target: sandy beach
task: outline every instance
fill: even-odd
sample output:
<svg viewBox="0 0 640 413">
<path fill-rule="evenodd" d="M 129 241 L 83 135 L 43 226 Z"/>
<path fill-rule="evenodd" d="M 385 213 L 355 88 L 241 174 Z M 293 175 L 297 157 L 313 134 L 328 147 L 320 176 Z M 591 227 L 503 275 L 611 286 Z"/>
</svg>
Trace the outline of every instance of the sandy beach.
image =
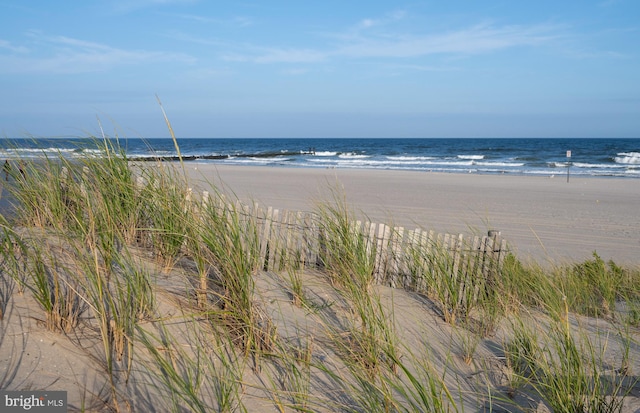
<svg viewBox="0 0 640 413">
<path fill-rule="evenodd" d="M 185 168 L 196 191 L 208 190 L 214 185 L 246 202 L 257 202 L 262 205 L 282 209 L 306 211 L 314 210 L 318 202 L 331 201 L 332 189 L 338 189 L 357 213 L 373 222 L 387 223 L 411 229 L 420 228 L 446 233 L 484 234 L 489 230 L 498 230 L 521 261 L 534 260 L 540 263 L 564 263 L 589 259 L 595 250 L 603 259 L 626 265 L 640 265 L 640 215 L 637 211 L 640 204 L 640 181 L 633 179 L 584 177 L 559 175 L 554 177 L 540 176 L 458 174 L 387 170 L 288 168 L 218 165 L 187 162 Z M 10 194 L 4 190 L 0 202 L 0 210 L 10 214 Z"/>
<path fill-rule="evenodd" d="M 258 202 L 265 206 L 294 210 L 313 210 L 318 200 L 331 200 L 330 188 L 340 188 L 351 206 L 374 222 L 384 222 L 408 228 L 432 229 L 439 232 L 484 234 L 489 229 L 498 229 L 520 259 L 559 263 L 588 259 L 595 250 L 604 260 L 613 259 L 616 263 L 636 265 L 640 259 L 640 215 L 637 211 L 640 203 L 640 182 L 631 179 L 585 178 L 571 176 L 568 183 L 566 176 L 540 177 L 505 175 L 450 174 L 387 170 L 286 168 L 235 166 L 186 163 L 185 167 L 193 182 L 199 182 L 202 190 L 212 184 L 224 187 L 242 200 Z"/>
<path fill-rule="evenodd" d="M 87 252 L 87 244 L 107 258 L 110 244 L 99 244 L 91 237 L 75 238 L 67 220 L 48 226 L 6 228 L 0 263 L 0 392 L 66 391 L 69 411 L 170 411 L 221 410 L 226 400 L 249 411 L 282 411 L 285 404 L 304 411 L 383 411 L 368 406 L 371 388 L 354 386 L 382 376 L 400 392 L 393 402 L 419 412 L 422 399 L 413 397 L 429 383 L 454 393 L 452 400 L 439 393 L 425 405 L 444 400 L 460 411 L 552 411 L 553 398 L 529 384 L 526 370 L 519 372 L 517 334 L 530 332 L 540 343 L 564 346 L 570 330 L 581 337 L 574 350 L 586 356 L 572 377 L 579 378 L 593 362 L 627 392 L 620 399 L 621 412 L 636 412 L 640 407 L 640 387 L 635 384 L 640 361 L 636 344 L 640 323 L 635 307 L 638 270 L 616 281 L 589 265 L 576 272 L 529 271 L 519 267 L 499 274 L 503 282 L 488 285 L 484 276 L 451 277 L 450 267 L 436 256 L 418 276 L 429 288 L 360 284 L 353 275 L 372 261 L 358 261 L 358 253 L 336 262 L 325 250 L 325 266 L 298 269 L 299 259 L 294 253 L 270 269 L 250 239 L 251 231 L 214 218 L 190 220 L 187 228 L 170 226 L 169 238 L 157 238 L 143 226 L 149 218 L 170 225 L 185 212 L 184 197 L 172 204 L 171 192 L 186 182 L 169 168 L 167 181 L 145 194 L 149 208 L 130 243 L 121 243 L 116 264 L 110 267 Z M 590 258 L 592 250 L 617 263 L 638 266 L 640 223 L 635 211 L 640 189 L 635 180 L 533 177 L 426 173 L 408 171 L 239 167 L 186 163 L 187 184 L 196 191 L 219 189 L 244 201 L 294 211 L 311 211 L 337 193 L 345 198 L 354 211 L 375 222 L 447 233 L 484 234 L 490 229 L 499 230 L 519 259 L 555 264 L 574 264 Z M 533 361 L 543 383 L 562 369 L 539 346 Z M 86 199 L 111 199 L 118 182 L 88 178 L 97 185 Z M 33 210 L 48 205 L 45 193 L 50 184 L 34 178 Z M 178 249 L 166 261 L 162 253 L 175 234 L 196 234 L 198 245 L 179 238 Z M 250 280 L 242 291 L 250 300 L 235 302 L 229 292 L 241 279 Z M 93 221 L 108 235 L 112 224 L 126 230 L 126 220 Z M 15 195 L 3 188 L 0 210 L 8 214 Z M 178 205 L 166 221 L 156 211 L 163 205 Z M 76 216 L 99 216 L 101 203 L 74 202 L 73 206 L 96 205 L 92 212 Z M 362 325 L 377 322 L 373 335 L 361 335 Z M 452 292 L 478 292 L 485 293 L 452 299 Z M 617 289 L 614 298 L 605 299 L 606 286 Z M 241 344 L 246 342 L 257 343 L 245 354 Z M 195 371 L 201 379 L 192 389 L 191 378 Z M 249 311 L 253 325 L 239 317 Z M 246 340 L 253 331 L 261 341 Z M 369 344 L 383 343 L 369 354 Z M 229 394 L 215 393 L 221 388 L 229 388 Z M 421 380 L 408 380 L 413 371 Z M 599 288 L 584 287 L 591 280 Z M 67 239 L 59 228 L 71 231 Z M 486 274 L 474 265 L 474 274 Z M 556 286 L 562 277 L 561 295 Z M 50 298 L 56 304 L 44 308 Z M 515 330 L 526 324 L 531 330 Z M 615 390 L 602 388 L 603 395 Z"/>
</svg>

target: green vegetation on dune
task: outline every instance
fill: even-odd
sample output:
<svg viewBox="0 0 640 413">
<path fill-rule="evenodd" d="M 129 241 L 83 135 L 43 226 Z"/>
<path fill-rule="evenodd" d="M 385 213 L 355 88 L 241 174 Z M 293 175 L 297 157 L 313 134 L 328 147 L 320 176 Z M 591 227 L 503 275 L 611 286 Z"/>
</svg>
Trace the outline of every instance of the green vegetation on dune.
<svg viewBox="0 0 640 413">
<path fill-rule="evenodd" d="M 444 412 L 495 406 L 519 412 L 539 402 L 558 412 L 620 412 L 637 385 L 630 374 L 640 319 L 640 270 L 603 261 L 596 253 L 588 261 L 549 268 L 523 264 L 510 254 L 494 272 L 461 277 L 444 248 L 409 251 L 406 273 L 424 288 L 420 294 L 408 292 L 416 311 L 433 316 L 423 321 L 452 339 L 443 355 L 435 337 L 418 337 L 400 329 L 392 295 L 374 282 L 375 246 L 369 245 L 339 190 L 333 190 L 334 198 L 317 205 L 321 234 L 314 284 L 294 260 L 283 264 L 281 273 L 268 274 L 292 302 L 287 314 L 304 317 L 292 332 L 284 314 L 285 304 L 275 299 L 265 300 L 259 283 L 266 277 L 259 259 L 259 224 L 242 212 L 242 204 L 215 190 L 207 199 L 196 198 L 183 171 L 171 164 L 132 166 L 123 151 L 105 139 L 101 156 L 70 162 L 63 157 L 29 162 L 24 175 L 12 176 L 11 189 L 16 200 L 16 215 L 11 222 L 0 215 L 0 320 L 14 295 L 25 291 L 42 310 L 45 328 L 62 337 L 77 337 L 91 330 L 94 345 L 86 348 L 105 373 L 108 392 L 99 394 L 105 410 L 126 411 L 145 404 L 139 397 L 164 398 L 171 411 L 250 411 L 256 399 L 277 411 Z M 491 341 L 493 356 L 475 354 Z M 322 302 L 319 287 L 331 298 Z"/>
</svg>

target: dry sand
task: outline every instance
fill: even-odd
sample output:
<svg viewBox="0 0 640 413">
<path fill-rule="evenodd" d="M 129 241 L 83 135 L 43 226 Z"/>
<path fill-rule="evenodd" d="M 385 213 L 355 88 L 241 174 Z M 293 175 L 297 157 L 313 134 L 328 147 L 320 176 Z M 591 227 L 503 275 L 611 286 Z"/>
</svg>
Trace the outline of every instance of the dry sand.
<svg viewBox="0 0 640 413">
<path fill-rule="evenodd" d="M 640 180 L 627 179 L 570 177 L 569 183 L 565 176 L 547 177 L 431 173 L 406 171 L 253 167 L 186 163 L 186 168 L 194 181 L 200 181 L 204 187 L 211 183 L 225 186 L 241 199 L 280 209 L 313 210 L 317 200 L 330 201 L 329 188 L 343 187 L 348 203 L 375 222 L 389 222 L 409 228 L 421 228 L 451 233 L 484 233 L 490 229 L 498 229 L 521 260 L 533 259 L 539 262 L 554 262 L 579 261 L 589 258 L 595 250 L 605 260 L 612 259 L 619 264 L 640 265 Z"/>
<path fill-rule="evenodd" d="M 636 206 L 640 200 L 640 184 L 634 180 L 572 178 L 569 184 L 564 177 L 551 178 L 464 175 L 387 171 L 300 169 L 216 166 L 191 163 L 185 165 L 198 189 L 223 183 L 240 198 L 283 209 L 312 210 L 317 200 L 329 200 L 329 189 L 341 185 L 351 205 L 369 216 L 372 220 L 450 232 L 484 232 L 488 229 L 499 229 L 520 257 L 527 256 L 537 259 L 584 259 L 595 249 L 605 258 L 638 265 L 640 221 Z M 44 314 L 29 292 L 20 293 L 17 285 L 6 274 L 0 277 L 4 316 L 0 324 L 0 389 L 64 390 L 68 392 L 70 410 L 110 411 L 103 403 L 108 397 L 108 382 L 100 354 L 99 338 L 93 328 L 84 328 L 67 335 L 49 332 L 42 325 Z M 459 408 L 473 412 L 489 411 L 485 392 L 488 384 L 498 387 L 505 380 L 500 350 L 505 338 L 500 332 L 479 342 L 472 361 L 468 364 L 462 361 L 465 330 L 455 329 L 442 321 L 426 298 L 409 292 L 379 286 L 378 291 L 405 346 L 416 351 L 429 351 L 437 363 L 436 370 L 449 368 L 450 387 L 464 393 Z M 292 305 L 281 275 L 261 272 L 257 277 L 256 299 L 271 317 L 283 341 L 299 339 L 307 335 L 315 338 L 314 356 L 321 360 L 331 356 L 330 348 L 322 345 L 323 325 L 315 314 Z M 157 282 L 160 318 L 179 327 L 185 299 L 184 274 L 180 271 L 165 273 L 151 269 Z M 168 411 L 169 407 L 156 391 L 141 365 L 137 363 L 129 384 L 119 383 L 123 398 L 128 400 L 132 411 Z M 341 308 L 341 297 L 318 273 L 303 273 L 305 290 L 317 306 L 337 320 L 345 320 L 350 311 Z M 274 405 L 259 390 L 269 376 L 256 377 L 249 369 L 243 378 L 248 390 L 242 397 L 248 411 L 276 411 Z M 581 317 L 581 323 L 596 339 L 604 331 L 616 331 L 606 322 Z M 311 392 L 325 398 L 336 390 L 327 386 L 326 377 L 314 377 Z M 635 388 L 625 404 L 624 412 L 640 411 L 640 396 Z M 548 411 L 538 398 L 518 402 L 540 412 Z M 631 351 L 633 373 L 640 371 L 640 356 L 634 343 Z M 153 330 L 153 323 L 145 321 L 142 328 Z"/>
</svg>

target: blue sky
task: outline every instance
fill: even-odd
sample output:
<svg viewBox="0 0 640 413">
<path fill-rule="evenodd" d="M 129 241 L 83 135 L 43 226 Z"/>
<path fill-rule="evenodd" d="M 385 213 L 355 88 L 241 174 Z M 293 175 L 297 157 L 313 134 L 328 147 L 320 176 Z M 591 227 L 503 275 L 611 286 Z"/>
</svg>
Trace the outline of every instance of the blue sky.
<svg viewBox="0 0 640 413">
<path fill-rule="evenodd" d="M 24 137 L 85 136 L 99 133 L 99 121 L 108 135 L 151 138 L 169 136 L 155 95 L 160 97 L 178 137 L 640 137 L 640 2 L 636 0 L 527 1 L 515 0 L 457 1 L 366 1 L 344 0 L 302 1 L 107 0 L 46 1 L 0 0 L 0 137 Z"/>
</svg>

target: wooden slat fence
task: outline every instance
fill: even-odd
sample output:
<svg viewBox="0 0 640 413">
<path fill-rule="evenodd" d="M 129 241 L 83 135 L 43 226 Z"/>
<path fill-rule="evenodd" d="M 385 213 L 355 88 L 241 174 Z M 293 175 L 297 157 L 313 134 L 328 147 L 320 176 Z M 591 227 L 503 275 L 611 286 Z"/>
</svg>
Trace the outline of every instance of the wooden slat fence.
<svg viewBox="0 0 640 413">
<path fill-rule="evenodd" d="M 378 284 L 418 291 L 424 290 L 428 273 L 435 270 L 448 272 L 451 277 L 461 277 L 471 280 L 458 284 L 473 286 L 479 285 L 471 279 L 482 278 L 486 283 L 499 268 L 507 252 L 507 244 L 497 231 L 490 231 L 486 236 L 438 233 L 418 228 L 410 230 L 402 227 L 393 227 L 380 223 L 356 221 L 352 225 L 352 235 L 365 241 L 367 250 L 374 259 L 374 281 Z M 272 271 L 281 271 L 289 269 L 322 268 L 323 264 L 322 240 L 324 227 L 321 217 L 313 212 L 281 210 L 270 207 L 264 208 L 256 204 L 251 206 L 236 204 L 228 206 L 223 196 L 217 196 L 215 201 L 211 200 L 208 193 L 203 192 L 202 202 L 205 207 L 230 208 L 242 215 L 242 219 L 253 221 L 259 238 L 259 262 L 264 263 L 263 270 Z"/>
<path fill-rule="evenodd" d="M 497 231 L 489 231 L 486 236 L 439 233 L 418 228 L 409 230 L 402 227 L 393 227 L 380 223 L 354 221 L 351 228 L 351 235 L 364 241 L 367 251 L 374 263 L 373 272 L 374 283 L 417 291 L 425 291 L 430 276 L 436 272 L 447 274 L 451 277 L 463 277 L 454 283 L 462 288 L 474 288 L 477 295 L 484 284 L 490 283 L 493 276 L 499 269 L 508 251 L 506 242 Z M 326 224 L 317 213 L 309 212 L 281 210 L 270 207 L 264 208 L 256 204 L 249 206 L 236 201 L 230 205 L 222 194 L 210 198 L 208 191 L 203 192 L 199 202 L 194 200 L 193 192 L 189 188 L 185 193 L 185 208 L 193 208 L 194 212 L 201 208 L 217 208 L 239 214 L 238 218 L 245 221 L 241 224 L 254 225 L 258 239 L 259 262 L 263 264 L 261 269 L 269 271 L 281 271 L 289 269 L 322 268 L 324 260 L 323 239 L 326 235 Z M 145 186 L 144 179 L 138 178 L 137 185 Z M 67 176 L 69 172 L 63 167 L 62 175 Z M 81 187 L 86 192 L 83 176 Z"/>
</svg>

